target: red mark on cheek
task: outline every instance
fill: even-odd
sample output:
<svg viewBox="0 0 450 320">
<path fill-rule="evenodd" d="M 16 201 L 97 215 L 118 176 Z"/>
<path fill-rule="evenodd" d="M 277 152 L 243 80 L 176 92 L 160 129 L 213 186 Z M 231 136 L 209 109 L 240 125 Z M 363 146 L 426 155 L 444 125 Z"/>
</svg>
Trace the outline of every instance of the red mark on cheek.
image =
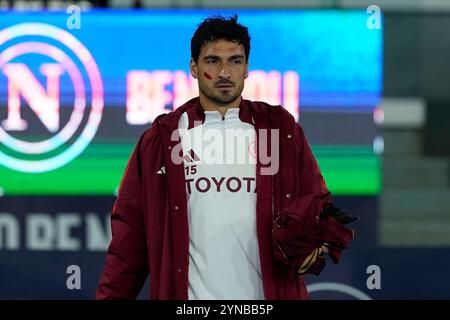
<svg viewBox="0 0 450 320">
<path fill-rule="evenodd" d="M 208 79 L 211 80 L 212 78 L 208 73 L 204 72 L 204 76 Z"/>
</svg>

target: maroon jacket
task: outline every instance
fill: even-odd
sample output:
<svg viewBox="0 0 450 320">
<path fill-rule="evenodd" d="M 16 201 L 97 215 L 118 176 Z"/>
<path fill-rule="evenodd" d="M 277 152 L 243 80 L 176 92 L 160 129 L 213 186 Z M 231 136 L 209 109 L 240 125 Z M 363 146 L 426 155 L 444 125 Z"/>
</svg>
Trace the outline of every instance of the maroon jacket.
<svg viewBox="0 0 450 320">
<path fill-rule="evenodd" d="M 150 275 L 150 299 L 188 299 L 189 230 L 188 225 L 187 202 L 183 164 L 176 165 L 170 159 L 171 151 L 179 141 L 171 141 L 171 133 L 177 129 L 181 113 L 188 112 L 189 119 L 204 120 L 204 113 L 196 97 L 172 112 L 159 116 L 142 136 L 135 148 L 126 168 L 112 212 L 112 239 L 107 253 L 106 262 L 96 294 L 97 299 L 136 299 L 148 275 Z M 242 100 L 238 117 L 243 121 L 254 123 L 256 129 L 268 129 L 272 126 L 271 115 L 276 113 L 279 118 L 280 142 L 280 165 L 277 175 L 261 175 L 262 165 L 258 159 L 256 168 L 257 200 L 257 233 L 264 293 L 266 299 L 308 299 L 309 297 L 303 277 L 294 270 L 285 266 L 274 258 L 272 237 L 273 213 L 289 206 L 297 198 L 312 194 L 325 202 L 329 202 L 330 196 L 302 129 L 285 109 L 279 106 L 271 106 L 265 103 Z M 156 174 L 164 165 L 166 170 L 166 175 Z"/>
</svg>

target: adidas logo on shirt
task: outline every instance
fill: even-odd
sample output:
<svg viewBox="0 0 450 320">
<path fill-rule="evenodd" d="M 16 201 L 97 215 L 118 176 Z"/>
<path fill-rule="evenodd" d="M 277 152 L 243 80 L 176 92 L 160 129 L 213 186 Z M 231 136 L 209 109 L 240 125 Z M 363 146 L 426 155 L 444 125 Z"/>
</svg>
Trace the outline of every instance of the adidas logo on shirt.
<svg viewBox="0 0 450 320">
<path fill-rule="evenodd" d="M 165 170 L 165 166 L 161 167 L 157 172 L 157 174 L 163 175 L 161 174 L 166 174 Z"/>
<path fill-rule="evenodd" d="M 184 162 L 187 163 L 191 163 L 200 161 L 200 159 L 194 151 L 193 149 L 190 149 L 183 157 Z"/>
</svg>

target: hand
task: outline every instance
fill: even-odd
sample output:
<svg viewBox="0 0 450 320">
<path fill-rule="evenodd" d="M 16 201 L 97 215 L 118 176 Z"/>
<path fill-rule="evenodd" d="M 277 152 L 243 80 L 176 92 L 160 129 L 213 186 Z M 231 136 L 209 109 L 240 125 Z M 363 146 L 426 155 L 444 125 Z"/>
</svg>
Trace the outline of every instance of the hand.
<svg viewBox="0 0 450 320">
<path fill-rule="evenodd" d="M 338 222 L 343 225 L 351 223 L 359 220 L 359 217 L 354 217 L 343 211 L 338 207 L 337 207 L 332 204 L 330 204 L 324 208 L 321 213 L 320 216 L 321 219 L 324 219 L 330 216 L 336 220 Z"/>
</svg>

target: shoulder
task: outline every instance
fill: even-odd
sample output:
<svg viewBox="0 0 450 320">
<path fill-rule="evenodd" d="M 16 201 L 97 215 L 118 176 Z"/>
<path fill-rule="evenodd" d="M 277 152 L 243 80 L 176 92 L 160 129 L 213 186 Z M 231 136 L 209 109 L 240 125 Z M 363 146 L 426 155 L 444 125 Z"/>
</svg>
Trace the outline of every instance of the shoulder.
<svg viewBox="0 0 450 320">
<path fill-rule="evenodd" d="M 294 140 L 297 147 L 302 147 L 308 142 L 301 124 L 297 123 L 293 115 L 286 109 L 280 105 L 272 105 L 262 101 L 254 101 L 244 100 L 248 103 L 251 104 L 255 112 L 261 115 L 266 115 L 270 116 L 271 111 L 279 112 L 278 113 L 280 121 L 280 129 L 286 134 L 290 134 L 294 136 Z"/>
<path fill-rule="evenodd" d="M 159 136 L 159 132 L 156 123 L 156 121 L 153 121 L 150 127 L 143 132 L 140 138 L 139 143 L 142 144 L 146 144 L 154 140 L 156 140 L 160 138 Z"/>
<path fill-rule="evenodd" d="M 281 121 L 283 125 L 294 125 L 296 121 L 295 120 L 295 119 L 290 112 L 280 105 L 273 105 L 263 101 L 256 101 L 244 100 L 247 104 L 251 106 L 253 110 L 256 114 L 265 115 L 269 116 L 272 111 L 279 112 L 280 118 Z"/>
<path fill-rule="evenodd" d="M 145 149 L 155 144 L 156 143 L 160 143 L 161 139 L 161 131 L 170 133 L 174 130 L 178 128 L 178 124 L 181 117 L 184 113 L 195 113 L 196 102 L 196 98 L 190 100 L 175 110 L 167 113 L 161 114 L 155 118 L 151 125 L 142 135 L 139 142 Z"/>
</svg>

